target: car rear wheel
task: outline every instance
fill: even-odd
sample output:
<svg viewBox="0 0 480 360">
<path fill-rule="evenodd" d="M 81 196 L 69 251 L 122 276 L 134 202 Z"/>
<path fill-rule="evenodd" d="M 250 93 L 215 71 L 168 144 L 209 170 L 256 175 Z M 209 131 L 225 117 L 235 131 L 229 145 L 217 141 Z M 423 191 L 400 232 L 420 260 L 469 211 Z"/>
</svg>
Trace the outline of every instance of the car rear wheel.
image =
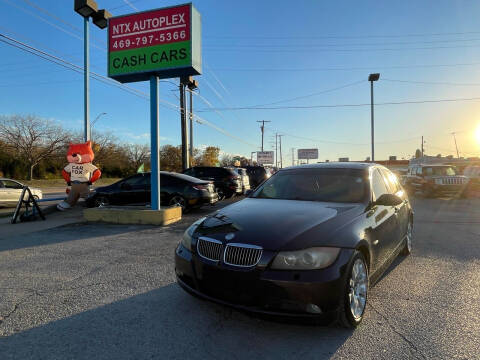
<svg viewBox="0 0 480 360">
<path fill-rule="evenodd" d="M 180 195 L 176 195 L 172 197 L 169 203 L 170 206 L 178 206 L 182 208 L 182 212 L 186 210 L 186 203 L 185 199 L 181 196 Z"/>
<path fill-rule="evenodd" d="M 339 324 L 348 328 L 355 328 L 361 323 L 366 308 L 368 288 L 369 286 L 368 270 L 365 259 L 361 252 L 356 251 L 348 268 L 347 273 L 344 293 L 342 298 L 342 302 L 339 312 Z"/>
<path fill-rule="evenodd" d="M 402 251 L 402 255 L 406 256 L 410 254 L 412 250 L 412 244 L 413 230 L 413 226 L 412 222 L 409 222 L 407 230 L 406 238 L 405 239 L 405 243 L 404 247 Z"/>
<path fill-rule="evenodd" d="M 100 196 L 95 199 L 94 204 L 95 207 L 100 207 L 107 206 L 109 205 L 109 201 L 107 197 L 103 196 Z"/>
</svg>

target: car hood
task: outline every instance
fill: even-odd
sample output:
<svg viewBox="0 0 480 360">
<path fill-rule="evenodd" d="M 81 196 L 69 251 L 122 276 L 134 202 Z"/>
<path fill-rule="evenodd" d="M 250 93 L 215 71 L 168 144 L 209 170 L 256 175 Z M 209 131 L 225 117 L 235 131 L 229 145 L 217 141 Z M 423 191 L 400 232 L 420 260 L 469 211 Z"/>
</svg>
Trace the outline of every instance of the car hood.
<svg viewBox="0 0 480 360">
<path fill-rule="evenodd" d="M 362 213 L 365 207 L 361 204 L 350 204 L 326 203 L 307 201 L 263 199 L 247 198 L 220 210 L 206 219 L 196 230 L 199 236 L 207 236 L 227 243 L 236 242 L 260 246 L 268 250 L 291 250 L 304 248 L 312 246 L 346 246 L 330 235 Z M 229 240 L 224 237 L 230 233 L 234 234 L 228 236 Z"/>
</svg>

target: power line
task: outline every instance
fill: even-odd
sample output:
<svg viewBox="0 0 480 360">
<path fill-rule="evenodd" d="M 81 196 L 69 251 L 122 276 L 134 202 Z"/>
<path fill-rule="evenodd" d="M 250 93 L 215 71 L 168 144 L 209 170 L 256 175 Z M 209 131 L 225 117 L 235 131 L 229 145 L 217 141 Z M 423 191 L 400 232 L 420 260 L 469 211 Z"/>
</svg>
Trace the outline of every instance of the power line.
<svg viewBox="0 0 480 360">
<path fill-rule="evenodd" d="M 260 107 L 279 104 L 282 103 L 289 102 L 302 99 L 311 97 L 339 90 L 345 88 L 353 86 L 365 82 L 365 80 L 360 80 L 354 82 L 337 87 L 306 95 L 296 97 L 282 100 L 270 103 L 257 105 L 254 105 L 254 107 Z"/>
<path fill-rule="evenodd" d="M 439 85 L 460 86 L 480 86 L 480 83 L 465 83 L 445 82 L 438 82 L 420 81 L 406 80 L 390 79 L 386 79 L 384 78 L 380 81 L 395 82 L 413 84 L 420 84 L 435 85 Z"/>
<path fill-rule="evenodd" d="M 83 68 L 58 57 L 7 36 L 0 33 L 0 42 L 4 43 L 56 64 L 70 70 L 83 74 Z M 90 76 L 95 80 L 102 82 L 108 85 L 115 86 L 132 94 L 143 98 L 149 101 L 149 96 L 145 93 L 139 90 L 129 87 L 114 80 L 93 72 L 90 72 Z M 213 124 L 207 120 L 202 118 L 197 115 L 193 115 L 198 119 L 199 123 L 204 124 L 222 133 L 227 136 L 237 140 L 250 146 L 256 147 L 257 146 L 240 138 Z M 160 100 L 161 105 L 165 104 L 180 110 L 180 107 L 164 100 Z"/>
<path fill-rule="evenodd" d="M 414 37 L 446 36 L 463 35 L 480 34 L 480 31 L 470 31 L 466 32 L 448 32 L 426 33 L 397 34 L 377 35 L 370 34 L 364 35 L 347 35 L 343 36 L 335 35 L 309 36 L 244 36 L 246 35 L 238 36 L 208 36 L 205 38 L 224 39 L 296 39 L 294 40 L 303 39 L 351 39 L 374 38 L 391 38 Z"/>
<path fill-rule="evenodd" d="M 401 65 L 386 66 L 382 65 L 377 65 L 358 67 L 336 67 L 314 68 L 216 68 L 215 71 L 243 72 L 306 72 L 327 71 L 325 72 L 334 71 L 362 71 L 374 69 L 400 69 L 423 68 L 451 67 L 468 66 L 476 66 L 480 65 L 480 62 L 474 62 L 472 63 L 463 63 L 441 64 L 423 64 Z"/>
<path fill-rule="evenodd" d="M 395 51 L 405 51 L 428 50 L 450 49 L 469 48 L 478 48 L 480 45 L 457 45 L 455 46 L 442 46 L 420 47 L 411 47 L 389 48 L 373 48 L 351 49 L 342 49 L 316 48 L 313 46 L 302 49 L 283 49 L 267 48 L 257 49 L 246 46 L 247 47 L 234 46 L 236 47 L 211 47 L 205 46 L 204 50 L 216 52 L 239 51 L 244 52 L 246 49 L 253 53 L 294 53 L 296 54 L 300 52 L 310 53 L 319 52 L 362 52 Z"/>
<path fill-rule="evenodd" d="M 358 103 L 356 104 L 340 104 L 322 105 L 300 106 L 289 106 L 267 107 L 260 107 L 250 106 L 240 107 L 220 108 L 197 110 L 200 112 L 206 112 L 214 110 L 228 111 L 245 110 L 272 110 L 295 109 L 311 109 L 320 108 L 359 107 L 370 106 L 370 103 Z M 466 101 L 475 101 L 480 100 L 480 97 L 473 97 L 469 98 L 464 98 L 442 99 L 411 101 L 386 102 L 380 103 L 375 103 L 375 106 L 395 105 L 414 104 L 437 103 L 449 102 Z"/>
</svg>

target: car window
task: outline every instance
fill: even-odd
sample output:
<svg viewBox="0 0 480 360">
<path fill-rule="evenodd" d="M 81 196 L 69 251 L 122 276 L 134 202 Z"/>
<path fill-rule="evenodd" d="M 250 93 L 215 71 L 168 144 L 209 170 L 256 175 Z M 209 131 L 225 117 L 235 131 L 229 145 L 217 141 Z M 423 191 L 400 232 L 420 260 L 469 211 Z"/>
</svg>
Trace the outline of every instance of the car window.
<svg viewBox="0 0 480 360">
<path fill-rule="evenodd" d="M 416 173 L 418 176 L 422 176 L 422 168 L 421 167 L 417 167 L 417 169 Z"/>
<path fill-rule="evenodd" d="M 21 189 L 24 187 L 21 184 L 15 181 L 9 180 L 2 180 L 3 184 L 5 188 L 14 189 Z"/>
<path fill-rule="evenodd" d="M 183 172 L 185 174 L 191 176 L 195 176 L 195 170 L 193 169 L 187 169 L 187 170 Z"/>
<path fill-rule="evenodd" d="M 387 186 L 390 191 L 390 193 L 395 194 L 401 189 L 398 181 L 398 177 L 392 172 L 386 169 L 381 169 L 385 182 Z"/>
<path fill-rule="evenodd" d="M 150 175 L 148 174 L 144 174 L 140 176 L 138 181 L 134 184 L 137 185 L 144 185 L 142 186 L 150 185 Z"/>
<path fill-rule="evenodd" d="M 356 169 L 305 169 L 285 170 L 277 173 L 266 181 L 251 197 L 258 198 L 293 200 L 328 202 L 339 202 L 354 203 L 363 202 L 367 193 L 367 186 L 368 182 L 364 171 Z"/>
<path fill-rule="evenodd" d="M 136 185 L 142 182 L 144 177 L 143 176 L 143 175 L 138 174 L 140 175 L 135 175 L 129 178 L 126 179 L 121 183 L 125 184 L 132 185 L 130 186 Z"/>
<path fill-rule="evenodd" d="M 372 174 L 372 190 L 376 201 L 381 195 L 389 193 L 389 191 L 386 186 L 383 176 L 381 174 L 378 169 L 375 169 Z"/>
</svg>

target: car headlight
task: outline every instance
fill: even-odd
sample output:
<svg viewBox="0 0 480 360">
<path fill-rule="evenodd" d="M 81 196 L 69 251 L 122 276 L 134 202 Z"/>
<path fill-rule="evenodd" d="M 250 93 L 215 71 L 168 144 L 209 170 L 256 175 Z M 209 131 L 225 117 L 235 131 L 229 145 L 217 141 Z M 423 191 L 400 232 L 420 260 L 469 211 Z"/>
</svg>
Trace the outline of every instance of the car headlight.
<svg viewBox="0 0 480 360">
<path fill-rule="evenodd" d="M 331 265 L 336 259 L 340 251 L 340 248 L 326 247 L 317 247 L 296 251 L 287 251 L 278 253 L 273 262 L 271 267 L 272 269 L 295 270 L 309 270 L 325 268 Z"/>
<path fill-rule="evenodd" d="M 206 218 L 207 217 L 203 217 L 193 223 L 184 233 L 182 238 L 181 243 L 184 247 L 191 251 L 192 249 L 191 242 L 193 233 L 194 233 L 196 229 Z"/>
</svg>

